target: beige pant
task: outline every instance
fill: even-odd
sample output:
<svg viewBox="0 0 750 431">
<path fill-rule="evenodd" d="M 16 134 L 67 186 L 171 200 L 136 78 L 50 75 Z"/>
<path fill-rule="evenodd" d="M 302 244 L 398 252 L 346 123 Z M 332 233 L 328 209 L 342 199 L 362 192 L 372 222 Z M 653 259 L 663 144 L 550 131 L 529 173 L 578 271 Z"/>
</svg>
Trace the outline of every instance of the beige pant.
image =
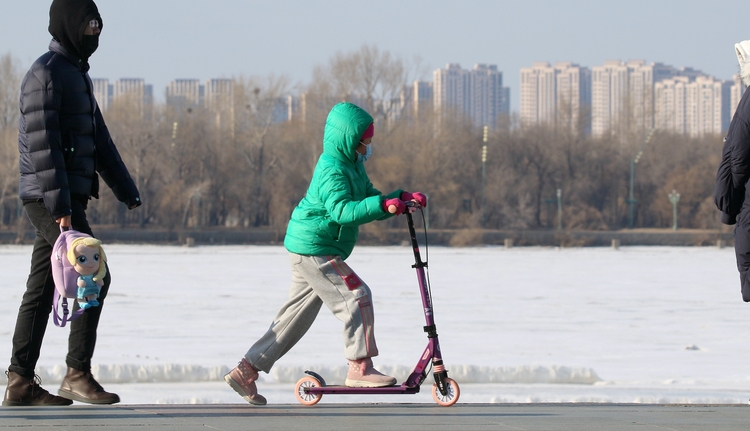
<svg viewBox="0 0 750 431">
<path fill-rule="evenodd" d="M 374 336 L 374 318 L 371 292 L 369 288 L 339 256 L 307 256 L 290 253 L 290 260 L 292 271 L 292 281 L 287 302 L 281 307 L 268 330 L 246 353 L 245 359 L 257 369 L 268 373 L 276 361 L 297 343 L 310 327 L 317 316 L 322 304 L 325 304 L 344 325 L 344 355 L 347 359 L 352 360 L 376 356 L 378 352 Z"/>
</svg>

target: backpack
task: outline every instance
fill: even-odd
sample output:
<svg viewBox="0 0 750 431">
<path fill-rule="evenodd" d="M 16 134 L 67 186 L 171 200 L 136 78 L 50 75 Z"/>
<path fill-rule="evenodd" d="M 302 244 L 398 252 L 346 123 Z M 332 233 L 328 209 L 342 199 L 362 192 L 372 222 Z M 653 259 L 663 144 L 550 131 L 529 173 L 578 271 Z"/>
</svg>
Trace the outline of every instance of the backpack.
<svg viewBox="0 0 750 431">
<path fill-rule="evenodd" d="M 75 239 L 80 238 L 90 237 L 90 235 L 69 228 L 66 230 L 61 226 L 61 232 L 53 246 L 51 258 L 52 273 L 55 287 L 53 302 L 53 319 L 56 326 L 60 327 L 64 327 L 68 321 L 74 320 L 82 314 L 84 309 L 80 308 L 75 312 L 71 314 L 68 307 L 67 298 L 77 298 L 78 287 L 77 282 L 79 275 L 74 268 L 68 259 L 67 255 L 70 245 Z M 62 307 L 62 316 L 60 313 L 60 304 Z"/>
</svg>

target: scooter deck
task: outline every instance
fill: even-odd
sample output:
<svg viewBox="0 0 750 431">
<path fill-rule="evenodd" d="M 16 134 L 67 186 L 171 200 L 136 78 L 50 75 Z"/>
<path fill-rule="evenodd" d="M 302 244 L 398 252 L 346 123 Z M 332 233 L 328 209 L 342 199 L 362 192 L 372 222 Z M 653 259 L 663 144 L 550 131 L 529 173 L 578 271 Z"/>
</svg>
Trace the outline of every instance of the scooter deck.
<svg viewBox="0 0 750 431">
<path fill-rule="evenodd" d="M 311 387 L 306 389 L 307 392 L 313 394 L 411 394 L 418 393 L 420 389 L 419 387 L 396 386 L 380 387 L 373 388 L 369 387 L 361 388 L 342 386 L 344 385 L 325 385 L 327 386 L 315 387 Z"/>
</svg>

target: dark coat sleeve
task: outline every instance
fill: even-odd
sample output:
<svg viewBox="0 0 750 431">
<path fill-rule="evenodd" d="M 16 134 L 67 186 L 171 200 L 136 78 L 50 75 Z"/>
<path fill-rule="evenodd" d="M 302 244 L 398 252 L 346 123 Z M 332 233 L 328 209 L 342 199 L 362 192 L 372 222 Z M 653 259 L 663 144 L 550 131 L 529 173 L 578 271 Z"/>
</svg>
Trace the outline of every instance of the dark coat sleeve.
<svg viewBox="0 0 750 431">
<path fill-rule="evenodd" d="M 112 190 L 118 200 L 125 203 L 130 208 L 139 206 L 141 202 L 137 188 L 128 171 L 112 139 L 104 121 L 102 114 L 97 106 L 95 112 L 96 136 L 95 135 L 97 171 L 105 182 Z"/>
<path fill-rule="evenodd" d="M 714 198 L 716 206 L 721 212 L 721 223 L 729 225 L 734 225 L 741 208 L 744 201 L 744 186 L 740 188 L 735 188 L 731 167 L 731 156 L 732 152 L 731 141 L 725 138 L 722 153 L 722 158 L 717 172 Z"/>
<path fill-rule="evenodd" d="M 735 224 L 737 215 L 739 214 L 744 202 L 746 185 L 750 175 L 750 127 L 748 127 L 748 118 L 750 118 L 750 92 L 745 92 L 738 106 L 723 145 L 722 154 L 722 159 L 717 172 L 715 192 L 715 204 L 722 213 L 721 220 L 724 224 Z"/>
<path fill-rule="evenodd" d="M 25 130 L 25 137 L 32 170 L 37 179 L 45 205 L 53 218 L 57 219 L 71 214 L 70 194 L 65 159 L 65 150 L 62 145 L 59 116 L 62 100 L 62 84 L 56 80 L 48 67 L 40 67 L 27 74 L 21 89 L 20 107 Z"/>
</svg>

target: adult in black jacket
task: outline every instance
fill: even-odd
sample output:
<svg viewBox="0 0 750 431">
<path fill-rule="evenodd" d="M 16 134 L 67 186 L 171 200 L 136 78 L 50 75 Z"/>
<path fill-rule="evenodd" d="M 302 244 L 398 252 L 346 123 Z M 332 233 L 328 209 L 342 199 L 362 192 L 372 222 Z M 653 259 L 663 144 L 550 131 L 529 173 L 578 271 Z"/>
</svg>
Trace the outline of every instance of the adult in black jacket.
<svg viewBox="0 0 750 431">
<path fill-rule="evenodd" d="M 715 202 L 721 213 L 721 222 L 730 225 L 736 224 L 734 234 L 737 265 L 740 275 L 742 299 L 746 302 L 750 302 L 750 242 L 750 191 L 747 186 L 750 175 L 750 91 L 745 91 L 732 118 L 722 151 L 722 159 L 717 174 L 715 193 Z M 750 85 L 750 40 L 735 44 L 735 50 L 740 66 L 740 75 L 745 86 Z"/>
<path fill-rule="evenodd" d="M 119 396 L 104 390 L 91 374 L 91 359 L 94 352 L 98 324 L 111 279 L 108 271 L 98 299 L 101 305 L 86 310 L 79 318 L 71 322 L 68 353 L 66 357 L 67 373 L 56 396 L 43 389 L 34 373 L 53 301 L 54 285 L 51 275 L 51 250 L 62 228 L 70 228 L 93 235 L 85 213 L 89 199 L 99 197 L 99 174 L 119 199 L 132 209 L 141 204 L 138 191 L 111 139 L 93 94 L 92 83 L 88 74 L 88 58 L 96 50 L 103 22 L 93 0 L 54 0 L 51 5 L 49 30 L 53 37 L 48 52 L 35 61 L 24 78 L 21 89 L 19 130 L 20 174 L 19 191 L 26 213 L 36 230 L 36 235 L 27 285 L 18 314 L 13 340 L 13 347 L 3 405 L 69 405 L 74 400 L 88 403 L 109 404 L 119 402 Z"/>
</svg>

